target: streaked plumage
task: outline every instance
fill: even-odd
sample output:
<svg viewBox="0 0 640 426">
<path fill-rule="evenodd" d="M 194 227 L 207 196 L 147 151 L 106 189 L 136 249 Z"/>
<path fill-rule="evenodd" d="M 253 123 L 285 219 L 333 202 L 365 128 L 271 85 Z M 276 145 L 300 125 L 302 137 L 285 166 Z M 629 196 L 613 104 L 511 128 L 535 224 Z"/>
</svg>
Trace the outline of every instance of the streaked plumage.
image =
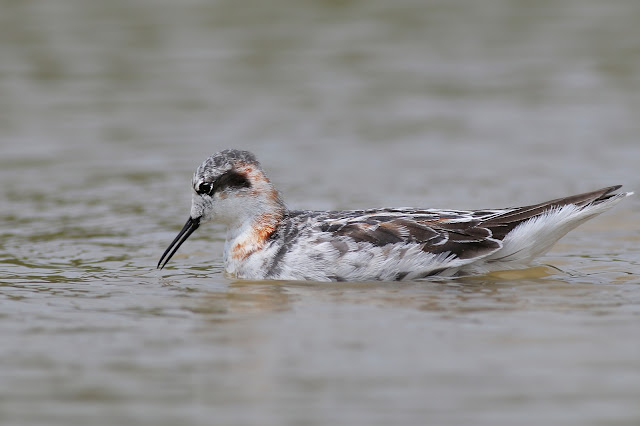
<svg viewBox="0 0 640 426">
<path fill-rule="evenodd" d="M 191 214 L 183 229 L 162 256 L 157 267 L 163 267 L 192 232 L 205 222 L 214 221 L 226 224 L 228 231 L 224 253 L 226 271 L 237 278 L 330 281 L 404 280 L 436 276 L 457 276 L 525 266 L 551 248 L 556 241 L 581 223 L 607 210 L 632 193 L 614 193 L 621 186 L 613 186 L 590 192 L 523 207 L 482 210 L 470 210 L 390 208 L 341 211 L 300 211 L 288 210 L 254 156 L 247 151 L 225 150 L 211 156 L 195 172 L 192 182 L 193 192 Z"/>
</svg>

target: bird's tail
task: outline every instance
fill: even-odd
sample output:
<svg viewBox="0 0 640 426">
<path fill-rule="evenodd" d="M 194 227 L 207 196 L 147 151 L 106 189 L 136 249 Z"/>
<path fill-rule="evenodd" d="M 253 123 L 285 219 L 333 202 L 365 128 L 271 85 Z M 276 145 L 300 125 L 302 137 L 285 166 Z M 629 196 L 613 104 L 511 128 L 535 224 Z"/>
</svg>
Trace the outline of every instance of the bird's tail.
<svg viewBox="0 0 640 426">
<path fill-rule="evenodd" d="M 614 193 L 622 186 L 612 186 L 595 191 L 557 199 L 535 205 L 518 208 L 491 219 L 483 224 L 494 232 L 494 237 L 498 234 L 503 234 L 502 241 L 503 247 L 485 259 L 490 262 L 527 263 L 546 252 L 561 238 L 573 229 L 588 220 L 610 209 L 633 192 Z"/>
</svg>

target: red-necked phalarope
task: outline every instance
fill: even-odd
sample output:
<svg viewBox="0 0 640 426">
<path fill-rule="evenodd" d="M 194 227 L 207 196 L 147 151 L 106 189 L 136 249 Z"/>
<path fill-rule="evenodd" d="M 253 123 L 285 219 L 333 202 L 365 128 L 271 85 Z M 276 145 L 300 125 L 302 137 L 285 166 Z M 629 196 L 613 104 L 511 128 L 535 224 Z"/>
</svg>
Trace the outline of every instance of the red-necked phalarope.
<svg viewBox="0 0 640 426">
<path fill-rule="evenodd" d="M 209 157 L 196 171 L 192 180 L 193 193 L 190 217 L 178 235 L 163 254 L 157 266 L 162 269 L 186 239 L 203 223 L 215 221 L 225 224 L 228 230 L 224 251 L 226 271 L 235 277 L 249 279 L 305 280 L 324 281 L 408 280 L 432 276 L 456 276 L 522 267 L 550 249 L 556 241 L 573 228 L 607 210 L 632 193 L 614 193 L 620 185 L 523 207 L 464 211 L 444 209 L 389 208 L 341 211 L 289 211 L 252 153 L 246 151 L 224 150 Z"/>
</svg>

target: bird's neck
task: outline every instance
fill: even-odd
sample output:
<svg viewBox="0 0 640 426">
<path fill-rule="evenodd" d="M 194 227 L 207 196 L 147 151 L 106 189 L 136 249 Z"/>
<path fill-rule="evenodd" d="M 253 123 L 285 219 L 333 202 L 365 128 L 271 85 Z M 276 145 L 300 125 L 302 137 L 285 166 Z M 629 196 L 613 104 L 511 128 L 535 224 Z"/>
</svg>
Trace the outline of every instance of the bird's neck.
<svg viewBox="0 0 640 426">
<path fill-rule="evenodd" d="M 238 265 L 254 253 L 262 249 L 273 234 L 283 219 L 286 212 L 286 208 L 275 191 L 269 196 L 265 202 L 260 204 L 251 215 L 234 227 L 229 228 L 227 239 L 225 246 L 225 260 L 227 264 L 227 270 L 231 272 L 235 269 L 234 265 Z"/>
</svg>

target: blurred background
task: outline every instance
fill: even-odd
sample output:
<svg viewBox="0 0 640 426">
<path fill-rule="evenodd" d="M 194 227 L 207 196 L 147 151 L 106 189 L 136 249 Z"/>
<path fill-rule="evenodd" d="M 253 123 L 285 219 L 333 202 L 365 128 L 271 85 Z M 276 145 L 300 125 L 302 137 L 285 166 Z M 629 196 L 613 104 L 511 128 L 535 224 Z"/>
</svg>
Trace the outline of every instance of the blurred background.
<svg viewBox="0 0 640 426">
<path fill-rule="evenodd" d="M 455 202 L 460 208 L 526 201 L 617 183 L 637 186 L 636 164 L 640 156 L 640 41 L 637 28 L 640 6 L 634 0 L 534 2 L 500 1 L 285 1 L 129 1 L 91 2 L 76 0 L 4 1 L 1 14 L 0 123 L 3 169 L 17 162 L 37 162 L 80 183 L 98 170 L 115 179 L 127 173 L 152 173 L 166 189 L 188 195 L 188 175 L 205 157 L 224 147 L 253 149 L 290 199 L 319 208 L 347 207 L 358 204 Z M 172 175 L 184 177 L 180 186 L 173 186 Z"/>
<path fill-rule="evenodd" d="M 271 0 L 109 0 L 0 0 L 0 333 L 0 423 L 7 424 L 210 424 L 213 418 L 227 424 L 470 424 L 541 424 L 639 424 L 640 344 L 637 322 L 640 317 L 640 240 L 637 196 L 563 240 L 543 261 L 555 265 L 504 277 L 485 277 L 469 283 L 331 286 L 235 282 L 222 273 L 223 230 L 213 225 L 193 236 L 162 274 L 154 271 L 156 261 L 185 220 L 189 210 L 191 173 L 208 155 L 228 147 L 254 151 L 291 208 L 332 209 L 395 206 L 489 208 L 531 203 L 615 184 L 640 192 L 640 2 L 633 0 L 482 1 L 462 0 Z"/>
</svg>

